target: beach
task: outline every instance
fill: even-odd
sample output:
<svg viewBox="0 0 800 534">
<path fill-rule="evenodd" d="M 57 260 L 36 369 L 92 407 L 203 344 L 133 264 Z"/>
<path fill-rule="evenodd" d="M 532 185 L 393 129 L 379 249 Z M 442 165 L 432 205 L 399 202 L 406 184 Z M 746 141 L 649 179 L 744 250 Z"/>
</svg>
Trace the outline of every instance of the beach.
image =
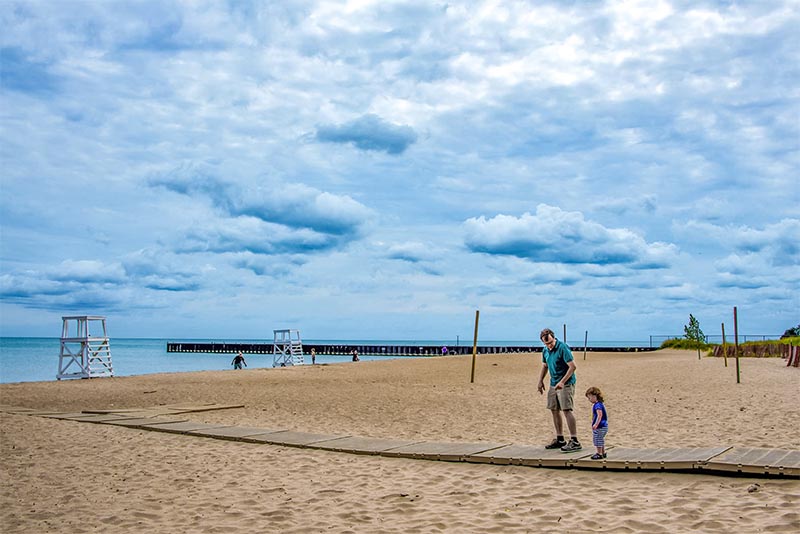
<svg viewBox="0 0 800 534">
<path fill-rule="evenodd" d="M 2 413 L 0 528 L 3 532 L 345 532 L 793 532 L 800 530 L 800 481 L 792 479 L 737 477 L 687 473 L 617 472 L 442 462 L 369 456 L 203 438 Z M 136 408 L 181 403 L 242 404 L 240 408 L 193 413 L 191 421 L 379 438 L 542 445 L 552 440 L 552 420 L 536 388 L 541 354 L 479 355 L 472 384 L 470 355 L 280 368 L 159 374 L 114 378 L 0 385 L 0 403 L 7 405 L 64 411 Z M 609 414 L 608 446 L 640 448 L 738 446 L 800 450 L 800 368 L 787 368 L 780 358 L 741 359 L 741 383 L 737 385 L 735 361 L 699 357 L 692 351 L 663 350 L 637 353 L 574 353 L 577 365 L 576 419 L 584 449 L 591 449 L 590 406 L 582 394 L 591 385 L 603 390 Z"/>
</svg>

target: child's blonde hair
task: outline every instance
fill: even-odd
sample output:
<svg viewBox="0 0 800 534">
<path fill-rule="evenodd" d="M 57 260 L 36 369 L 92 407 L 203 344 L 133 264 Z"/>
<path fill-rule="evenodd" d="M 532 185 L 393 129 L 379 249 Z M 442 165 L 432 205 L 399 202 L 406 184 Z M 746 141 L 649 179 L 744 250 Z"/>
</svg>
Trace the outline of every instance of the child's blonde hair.
<svg viewBox="0 0 800 534">
<path fill-rule="evenodd" d="M 602 393 L 599 388 L 595 387 L 589 387 L 586 391 L 585 396 L 594 395 L 596 396 L 598 401 L 600 402 L 604 402 L 603 396 Z"/>
</svg>

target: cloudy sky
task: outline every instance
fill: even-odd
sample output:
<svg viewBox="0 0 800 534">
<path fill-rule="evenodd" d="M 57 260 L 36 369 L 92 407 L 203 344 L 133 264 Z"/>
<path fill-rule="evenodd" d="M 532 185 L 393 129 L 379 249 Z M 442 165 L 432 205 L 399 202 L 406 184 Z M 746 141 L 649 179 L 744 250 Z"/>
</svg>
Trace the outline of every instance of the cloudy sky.
<svg viewBox="0 0 800 534">
<path fill-rule="evenodd" d="M 112 337 L 270 338 L 276 328 L 299 328 L 304 338 L 471 340 L 475 310 L 481 310 L 481 340 L 536 340 L 540 328 L 567 325 L 570 340 L 647 340 L 650 335 L 681 334 L 691 312 L 708 335 L 733 331 L 733 307 L 738 306 L 740 334 L 779 334 L 800 322 L 800 1 L 751 2 L 687 0 L 420 2 L 372 1 L 0 1 L 0 119 L 2 336 L 59 336 L 62 314 L 105 314 Z"/>
</svg>

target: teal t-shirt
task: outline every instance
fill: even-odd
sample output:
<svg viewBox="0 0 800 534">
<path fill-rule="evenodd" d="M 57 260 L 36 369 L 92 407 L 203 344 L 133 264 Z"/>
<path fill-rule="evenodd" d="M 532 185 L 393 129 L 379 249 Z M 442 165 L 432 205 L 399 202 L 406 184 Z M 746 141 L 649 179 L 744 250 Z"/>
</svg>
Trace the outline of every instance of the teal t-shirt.
<svg viewBox="0 0 800 534">
<path fill-rule="evenodd" d="M 556 344 L 551 352 L 545 345 L 543 352 L 542 362 L 547 364 L 550 377 L 550 385 L 555 386 L 566 374 L 569 368 L 567 362 L 573 361 L 573 356 L 568 346 L 559 340 L 556 340 Z M 574 372 L 567 382 L 568 386 L 576 383 L 576 377 Z"/>
</svg>

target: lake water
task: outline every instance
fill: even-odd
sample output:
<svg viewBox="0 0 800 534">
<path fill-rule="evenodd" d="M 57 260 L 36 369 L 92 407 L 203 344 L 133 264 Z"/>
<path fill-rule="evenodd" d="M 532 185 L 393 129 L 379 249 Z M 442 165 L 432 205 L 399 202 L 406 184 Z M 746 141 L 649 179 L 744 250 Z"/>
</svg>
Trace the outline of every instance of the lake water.
<svg viewBox="0 0 800 534">
<path fill-rule="evenodd" d="M 174 339 L 110 338 L 110 344 L 112 361 L 115 376 L 125 376 L 156 373 L 232 369 L 231 362 L 233 354 L 186 353 L 167 353 L 166 348 L 168 341 L 234 343 L 271 343 L 272 340 Z M 34 338 L 2 337 L 0 341 L 0 383 L 5 383 L 55 380 L 59 364 L 60 338 Z M 302 342 L 310 344 L 370 345 L 453 345 L 453 340 L 315 340 L 309 339 Z M 247 354 L 245 357 L 249 368 L 261 368 L 272 367 L 273 358 L 271 354 Z M 344 363 L 350 361 L 350 355 L 317 355 L 316 363 Z M 529 341 L 488 341 L 479 344 L 483 346 L 514 346 L 537 345 Z M 362 361 L 392 358 L 409 358 L 413 356 L 379 356 L 359 355 Z M 621 346 L 619 342 L 593 343 L 594 346 Z M 642 344 L 624 342 L 624 346 L 647 346 L 647 342 Z M 305 356 L 306 364 L 310 364 L 310 357 Z M 472 344 L 460 342 L 462 346 Z"/>
</svg>

